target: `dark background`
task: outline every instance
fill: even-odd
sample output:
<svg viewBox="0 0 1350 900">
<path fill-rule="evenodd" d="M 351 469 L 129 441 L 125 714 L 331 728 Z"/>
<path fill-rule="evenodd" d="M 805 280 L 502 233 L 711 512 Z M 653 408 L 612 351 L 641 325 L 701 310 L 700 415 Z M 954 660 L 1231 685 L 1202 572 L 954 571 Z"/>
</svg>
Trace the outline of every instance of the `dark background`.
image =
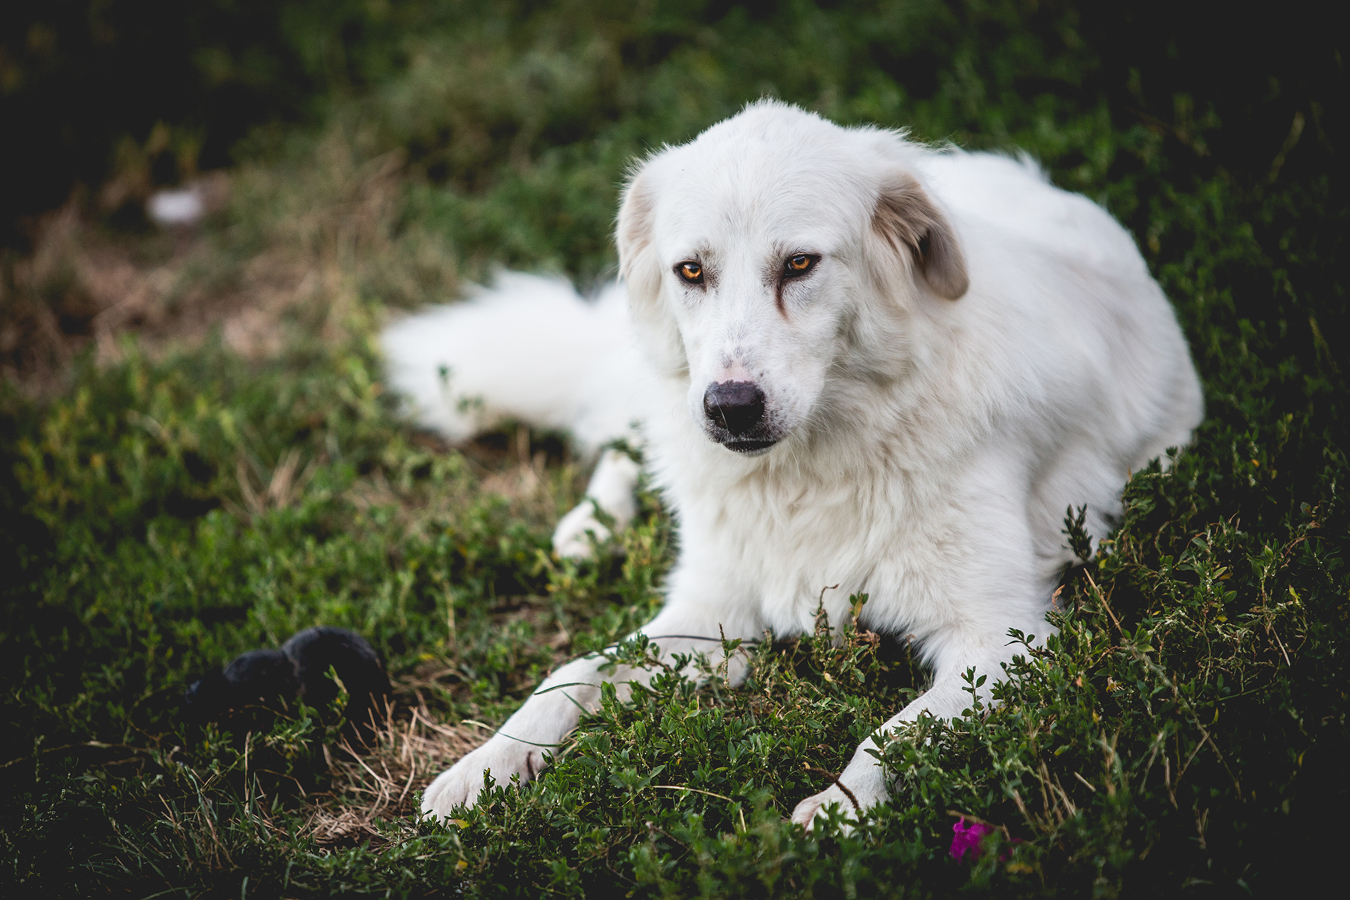
<svg viewBox="0 0 1350 900">
<path fill-rule="evenodd" d="M 191 4 L 164 0 L 51 0 L 0 6 L 0 166 L 6 184 L 0 195 L 0 243 L 25 247 L 35 215 L 92 192 L 110 178 L 127 146 L 148 154 L 153 183 L 167 186 L 203 170 L 230 165 L 234 145 L 257 125 L 313 119 L 331 96 L 355 93 L 404 62 L 403 37 L 425 27 L 453 28 L 459 4 L 362 2 L 358 0 L 203 0 Z M 1097 65 L 1085 83 L 1069 86 L 1025 79 L 1017 87 L 1028 96 L 1050 89 L 1103 96 L 1115 118 L 1173 123 L 1175 95 L 1189 95 L 1199 113 L 1212 110 L 1220 127 L 1206 130 L 1206 155 L 1185 154 L 1200 172 L 1220 166 L 1246 177 L 1265 175 L 1296 112 L 1303 112 L 1305 134 L 1283 164 L 1284 176 L 1298 178 L 1327 171 L 1346 130 L 1345 75 L 1340 49 L 1343 31 L 1329 22 L 1325 4 L 1300 1 L 1257 16 L 1217 2 L 1051 3 L 1023 3 L 1033 33 L 1038 21 L 1050 30 L 1068 14 Z M 938 43 L 897 54 L 880 41 L 871 48 L 873 60 L 918 98 L 932 90 L 949 48 Z M 792 4 L 695 2 L 682 7 L 688 22 L 713 24 L 732 13 L 770 19 Z M 687 39 L 689 32 L 667 22 L 638 24 L 630 50 L 654 61 Z M 982 3 L 952 4 L 950 32 L 963 33 L 961 18 L 980 19 Z M 865 17 L 871 4 L 821 4 L 854 7 Z M 531 3 L 518 3 L 519 17 L 529 17 Z"/>
</svg>

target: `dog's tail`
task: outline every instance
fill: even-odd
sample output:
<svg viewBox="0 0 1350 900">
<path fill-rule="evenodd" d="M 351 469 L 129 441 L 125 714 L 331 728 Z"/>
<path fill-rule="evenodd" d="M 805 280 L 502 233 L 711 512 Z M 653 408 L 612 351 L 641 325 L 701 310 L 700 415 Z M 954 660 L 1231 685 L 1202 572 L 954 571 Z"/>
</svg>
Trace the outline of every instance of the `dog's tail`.
<svg viewBox="0 0 1350 900">
<path fill-rule="evenodd" d="M 406 397 L 412 415 L 421 425 L 459 443 L 503 419 L 517 419 L 533 425 L 570 431 L 580 452 L 591 454 L 607 441 L 627 436 L 638 407 L 634 395 L 639 367 L 628 325 L 625 293 L 620 285 L 609 285 L 594 302 L 586 302 L 565 280 L 503 272 L 492 287 L 466 301 L 430 309 L 393 323 L 381 335 L 390 387 Z"/>
</svg>

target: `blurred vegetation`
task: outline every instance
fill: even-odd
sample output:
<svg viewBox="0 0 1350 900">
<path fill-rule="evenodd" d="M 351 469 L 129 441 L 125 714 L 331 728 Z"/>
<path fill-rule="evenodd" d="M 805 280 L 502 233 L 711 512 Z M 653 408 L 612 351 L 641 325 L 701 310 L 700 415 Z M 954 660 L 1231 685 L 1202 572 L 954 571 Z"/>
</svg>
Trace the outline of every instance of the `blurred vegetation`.
<svg viewBox="0 0 1350 900">
<path fill-rule="evenodd" d="M 1308 3 L 1258 20 L 1217 4 L 1023 2 L 661 3 L 114 3 L 37 3 L 0 11 L 4 250 L 0 257 L 0 601 L 0 782 L 0 882 L 7 895 L 779 896 L 1276 894 L 1319 886 L 1347 837 L 1346 636 L 1350 613 L 1346 552 L 1345 187 L 1336 162 L 1347 124 L 1340 33 Z M 546 554 L 551 523 L 577 499 L 582 472 L 557 436 L 507 430 L 465 449 L 447 448 L 403 425 L 381 383 L 373 336 L 393 311 L 448 298 L 498 265 L 565 272 L 587 289 L 614 272 L 609 230 L 625 165 L 650 148 L 684 139 L 766 93 L 842 121 L 911 127 L 917 138 L 1034 154 L 1060 185 L 1085 192 L 1123 219 L 1178 310 L 1206 385 L 1208 421 L 1171 469 L 1137 473 L 1111 551 L 1065 577 L 1056 639 L 1023 662 L 996 707 L 951 723 L 924 722 L 921 739 L 887 748 L 895 798 L 849 834 L 826 826 L 807 836 L 783 820 L 923 678 L 899 648 L 855 631 L 757 647 L 753 678 L 740 690 L 664 676 L 629 703 L 608 700 L 536 787 L 498 791 L 455 826 L 420 824 L 408 816 L 431 769 L 507 715 L 557 659 L 599 648 L 649 616 L 670 554 L 670 525 L 653 496 L 615 555 L 577 566 Z M 359 629 L 383 652 L 399 690 L 395 720 L 366 763 L 355 763 L 305 708 L 206 727 L 183 720 L 180 689 L 195 674 L 317 622 Z M 155 232 L 140 213 L 149 191 L 214 173 L 209 216 L 197 229 Z M 976 862 L 947 856 L 958 814 L 997 826 Z"/>
<path fill-rule="evenodd" d="M 0 10 L 0 114 L 11 137 L 0 144 L 0 166 L 14 177 L 0 201 L 0 219 L 6 244 L 26 238 L 22 220 L 63 203 L 72 190 L 100 188 L 128 157 L 146 156 L 152 184 L 173 185 L 203 169 L 229 165 L 233 145 L 256 125 L 319 116 L 327 98 L 356 90 L 398 65 L 398 36 L 426 13 L 418 6 L 356 0 L 267 2 L 235 0 L 177 3 L 164 0 L 53 0 L 41 3 L 12 3 Z M 104 211 L 135 218 L 139 207 L 115 196 Z"/>
</svg>

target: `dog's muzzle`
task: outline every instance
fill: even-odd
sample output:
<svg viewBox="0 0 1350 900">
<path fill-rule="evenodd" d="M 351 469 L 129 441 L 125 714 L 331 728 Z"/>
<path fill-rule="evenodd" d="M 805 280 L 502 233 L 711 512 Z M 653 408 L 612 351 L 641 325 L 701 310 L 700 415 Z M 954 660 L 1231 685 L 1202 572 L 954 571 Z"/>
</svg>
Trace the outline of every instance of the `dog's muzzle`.
<svg viewBox="0 0 1350 900">
<path fill-rule="evenodd" d="M 766 450 L 778 441 L 778 437 L 771 433 L 766 415 L 766 397 L 762 390 L 752 382 L 730 381 L 711 384 L 706 390 L 703 401 L 704 412 L 711 426 L 710 437 L 730 449 L 740 453 L 753 454 Z"/>
</svg>

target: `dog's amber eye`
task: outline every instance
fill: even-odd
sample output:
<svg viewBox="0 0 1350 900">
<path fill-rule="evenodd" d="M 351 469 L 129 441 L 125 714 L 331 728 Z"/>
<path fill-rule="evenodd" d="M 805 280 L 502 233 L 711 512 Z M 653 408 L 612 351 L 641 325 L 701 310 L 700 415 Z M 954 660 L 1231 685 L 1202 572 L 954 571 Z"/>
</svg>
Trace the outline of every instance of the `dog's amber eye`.
<svg viewBox="0 0 1350 900">
<path fill-rule="evenodd" d="M 703 281 L 703 270 L 699 263 L 690 261 L 681 263 L 677 268 L 677 271 L 682 280 L 690 284 L 701 284 Z"/>
<path fill-rule="evenodd" d="M 809 271 L 814 265 L 816 261 L 816 257 L 806 254 L 799 254 L 788 259 L 785 264 L 785 274 L 790 277 L 803 275 Z"/>
</svg>

